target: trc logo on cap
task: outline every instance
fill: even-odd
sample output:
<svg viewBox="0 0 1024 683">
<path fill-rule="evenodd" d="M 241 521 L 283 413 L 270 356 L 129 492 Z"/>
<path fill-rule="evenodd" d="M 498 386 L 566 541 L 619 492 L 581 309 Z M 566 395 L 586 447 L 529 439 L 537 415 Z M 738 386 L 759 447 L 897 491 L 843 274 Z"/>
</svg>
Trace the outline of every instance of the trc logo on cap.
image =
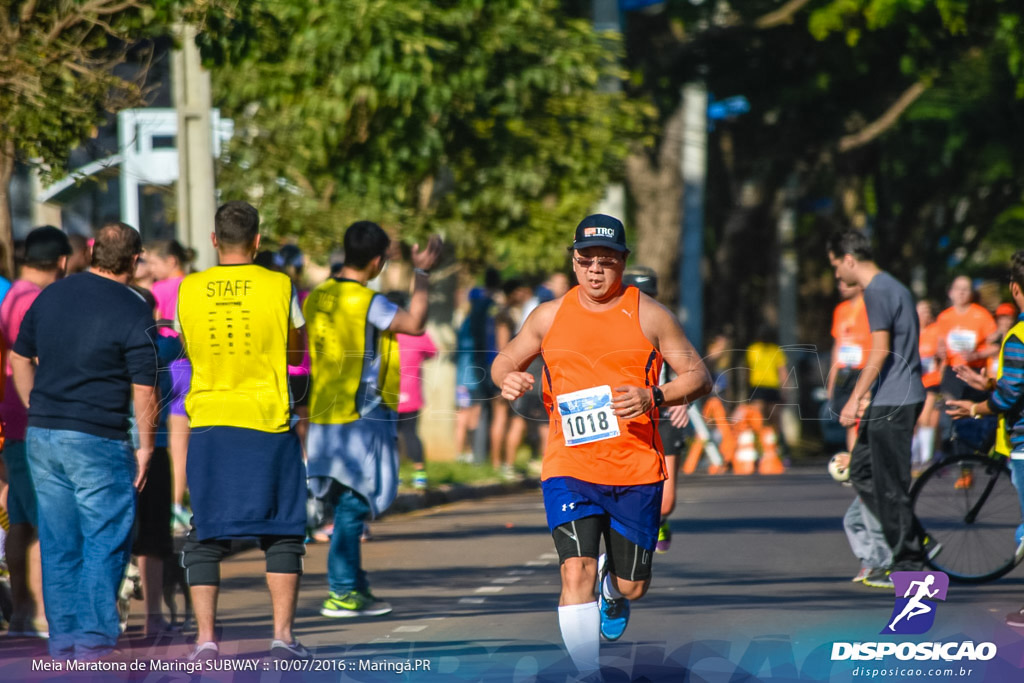
<svg viewBox="0 0 1024 683">
<path fill-rule="evenodd" d="M 881 634 L 901 634 L 908 635 L 925 633 L 931 628 L 934 622 L 937 604 L 935 600 L 944 601 L 948 590 L 949 578 L 944 572 L 901 572 L 897 571 L 890 574 L 895 590 L 895 604 L 888 623 Z"/>
<path fill-rule="evenodd" d="M 583 234 L 584 238 L 606 238 L 615 239 L 615 229 L 604 227 L 585 227 L 583 230 Z"/>
</svg>

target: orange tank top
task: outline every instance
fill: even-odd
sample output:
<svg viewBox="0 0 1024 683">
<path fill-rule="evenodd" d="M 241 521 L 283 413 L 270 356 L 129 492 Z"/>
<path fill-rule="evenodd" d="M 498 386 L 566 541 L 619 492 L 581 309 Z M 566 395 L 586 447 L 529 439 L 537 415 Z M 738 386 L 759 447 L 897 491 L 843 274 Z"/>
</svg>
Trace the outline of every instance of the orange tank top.
<svg viewBox="0 0 1024 683">
<path fill-rule="evenodd" d="M 628 287 L 616 308 L 600 312 L 588 311 L 579 303 L 579 288 L 575 287 L 566 294 L 542 343 L 541 353 L 544 362 L 543 395 L 550 417 L 550 430 L 542 470 L 542 480 L 554 477 L 566 476 L 593 483 L 622 486 L 655 483 L 666 479 L 666 473 L 662 445 L 657 429 L 657 411 L 632 419 L 610 417 L 618 426 L 619 435 L 567 446 L 567 440 L 580 439 L 571 423 L 563 433 L 563 410 L 567 406 L 566 394 L 589 393 L 596 388 L 607 386 L 614 392 L 615 387 L 626 385 L 650 387 L 657 384 L 663 362 L 662 355 L 644 335 L 639 322 L 639 289 Z M 605 422 L 607 414 L 599 417 L 600 424 Z M 586 428 L 585 421 L 575 423 Z"/>
</svg>

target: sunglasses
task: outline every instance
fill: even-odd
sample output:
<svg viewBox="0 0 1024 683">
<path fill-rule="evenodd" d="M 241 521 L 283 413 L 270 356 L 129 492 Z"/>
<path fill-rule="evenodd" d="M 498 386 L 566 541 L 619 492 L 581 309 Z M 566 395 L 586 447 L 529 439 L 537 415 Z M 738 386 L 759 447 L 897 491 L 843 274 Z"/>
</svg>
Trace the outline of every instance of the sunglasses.
<svg viewBox="0 0 1024 683">
<path fill-rule="evenodd" d="M 616 266 L 620 263 L 620 259 L 613 257 L 600 257 L 596 258 L 578 257 L 573 256 L 573 259 L 582 269 L 588 269 L 596 263 L 602 268 L 612 268 Z"/>
</svg>

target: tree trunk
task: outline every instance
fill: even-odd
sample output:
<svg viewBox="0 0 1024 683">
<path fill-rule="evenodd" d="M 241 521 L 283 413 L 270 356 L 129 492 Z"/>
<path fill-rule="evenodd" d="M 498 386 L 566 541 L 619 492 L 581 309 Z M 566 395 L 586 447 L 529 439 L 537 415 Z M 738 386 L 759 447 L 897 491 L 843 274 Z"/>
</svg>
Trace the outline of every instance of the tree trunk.
<svg viewBox="0 0 1024 683">
<path fill-rule="evenodd" d="M 0 263 L 0 274 L 13 281 L 14 277 L 13 221 L 11 206 L 10 185 L 14 174 L 15 164 L 15 147 L 13 138 L 9 138 L 3 141 L 3 148 L 0 152 L 0 247 L 2 251 Z"/>
<path fill-rule="evenodd" d="M 657 273 L 659 284 L 659 301 L 674 306 L 677 298 L 677 285 L 676 268 L 681 227 L 681 208 L 682 185 L 680 165 L 683 120 L 681 105 L 667 121 L 655 161 L 645 150 L 636 150 L 625 160 L 626 180 L 635 205 L 634 216 L 636 235 L 635 242 L 636 252 L 631 259 L 634 264 L 650 267 Z"/>
</svg>

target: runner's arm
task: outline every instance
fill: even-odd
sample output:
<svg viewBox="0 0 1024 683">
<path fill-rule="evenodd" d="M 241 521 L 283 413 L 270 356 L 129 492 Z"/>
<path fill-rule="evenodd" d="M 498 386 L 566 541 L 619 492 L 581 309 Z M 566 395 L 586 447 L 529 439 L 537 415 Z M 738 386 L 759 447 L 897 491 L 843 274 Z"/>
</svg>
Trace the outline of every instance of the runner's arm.
<svg viewBox="0 0 1024 683">
<path fill-rule="evenodd" d="M 430 237 L 425 248 L 420 250 L 419 245 L 413 245 L 411 258 L 414 269 L 412 290 L 408 310 L 399 309 L 387 330 L 392 332 L 416 336 L 424 334 L 428 310 L 428 296 L 429 274 L 430 269 L 434 267 L 441 254 L 442 242 L 439 236 L 435 235 Z"/>
<path fill-rule="evenodd" d="M 149 464 L 154 451 L 155 443 L 155 435 L 159 410 L 156 387 L 152 386 L 132 383 L 132 396 L 134 411 L 139 437 L 139 447 L 135 452 L 137 464 L 137 472 L 134 484 L 137 491 L 141 491 L 145 485 L 147 479 Z"/>
<path fill-rule="evenodd" d="M 33 359 L 23 356 L 12 350 L 9 353 L 9 361 L 12 371 L 12 378 L 18 397 L 23 405 L 27 408 L 29 407 L 29 398 L 34 385 L 36 369 Z"/>
</svg>

